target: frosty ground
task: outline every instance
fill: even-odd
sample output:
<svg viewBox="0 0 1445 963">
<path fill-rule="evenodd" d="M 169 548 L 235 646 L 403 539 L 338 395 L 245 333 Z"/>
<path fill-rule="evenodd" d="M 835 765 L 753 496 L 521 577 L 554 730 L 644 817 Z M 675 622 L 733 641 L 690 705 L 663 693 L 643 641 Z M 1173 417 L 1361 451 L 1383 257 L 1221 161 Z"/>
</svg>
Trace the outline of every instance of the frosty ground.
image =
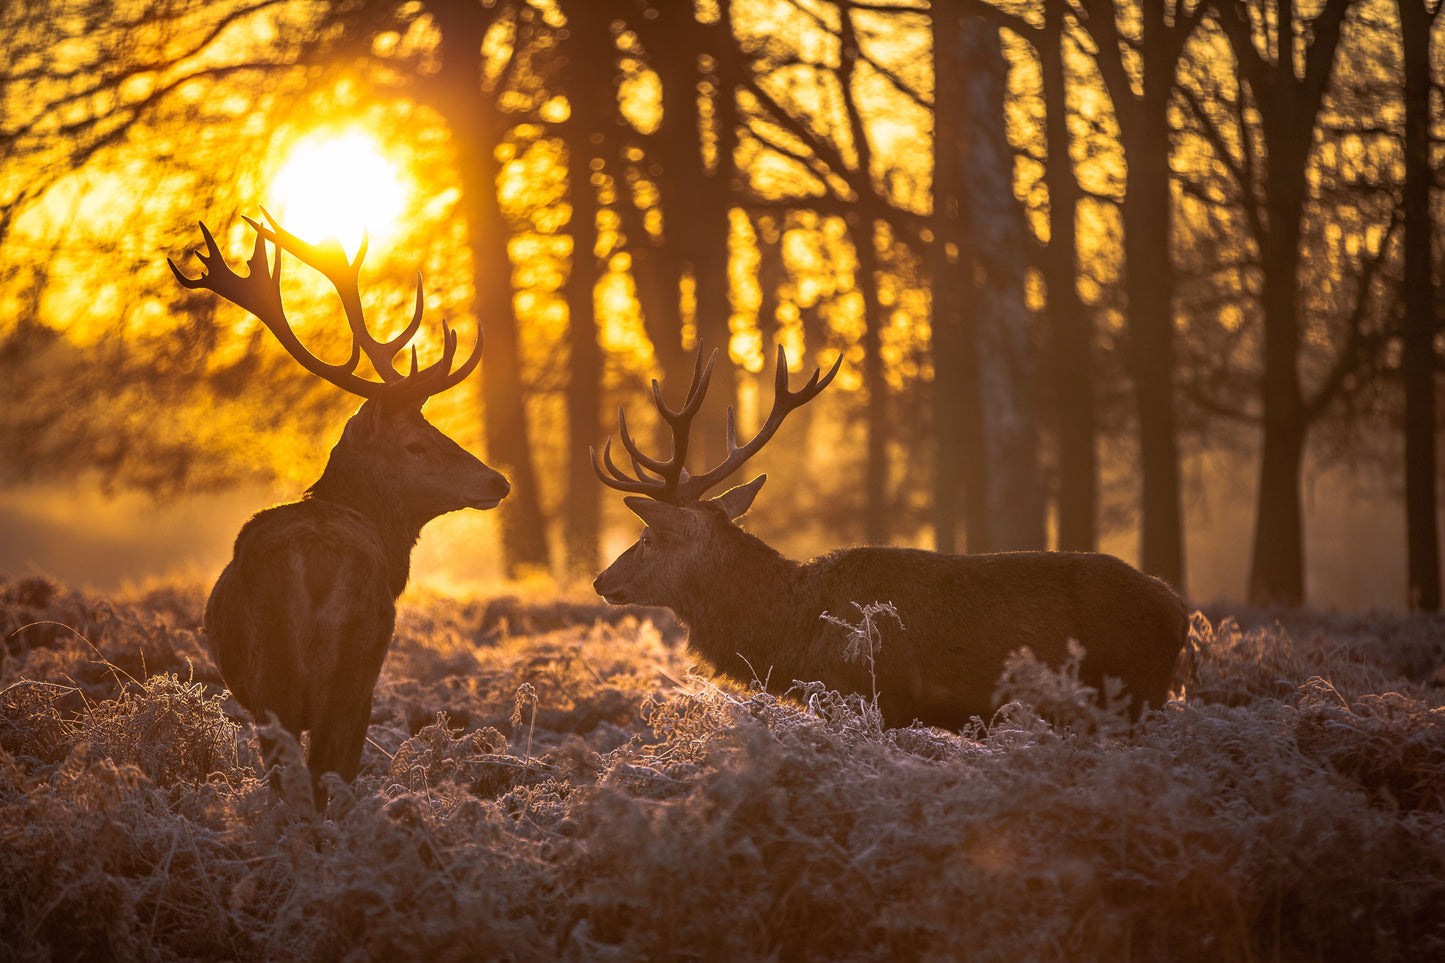
<svg viewBox="0 0 1445 963">
<path fill-rule="evenodd" d="M 408 595 L 377 693 L 361 776 L 318 815 L 306 804 L 308 780 L 293 751 L 279 799 L 261 778 L 254 729 L 229 698 L 198 634 L 204 589 L 170 585 L 108 599 L 29 578 L 0 583 L 0 955 L 8 959 L 181 959 L 1256 960 L 1445 958 L 1445 619 L 1212 611 L 1195 617 L 1193 667 L 1184 693 L 1132 732 L 1121 715 L 1097 708 L 1073 676 L 1020 661 L 1002 685 L 1003 709 L 969 730 L 883 729 L 868 704 L 801 681 L 789 699 L 717 684 L 697 675 L 667 612 L 622 610 L 541 593 L 460 600 Z"/>
</svg>

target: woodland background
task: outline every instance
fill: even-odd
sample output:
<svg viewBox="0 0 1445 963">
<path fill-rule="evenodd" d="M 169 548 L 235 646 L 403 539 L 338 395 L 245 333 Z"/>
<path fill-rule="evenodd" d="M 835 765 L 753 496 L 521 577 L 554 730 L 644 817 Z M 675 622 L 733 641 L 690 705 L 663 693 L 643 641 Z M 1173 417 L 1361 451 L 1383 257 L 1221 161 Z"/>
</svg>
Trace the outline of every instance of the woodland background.
<svg viewBox="0 0 1445 963">
<path fill-rule="evenodd" d="M 293 0 L 15 0 L 0 12 L 0 363 L 7 389 L 0 420 L 9 568 L 24 570 L 23 544 L 66 538 L 36 518 L 78 515 L 93 534 L 125 530 L 124 562 L 140 575 L 165 539 L 139 491 L 165 505 L 246 485 L 235 502 L 204 501 L 178 524 L 208 533 L 215 567 L 243 514 L 309 484 L 353 401 L 303 375 L 251 318 L 174 283 L 162 262 L 194 248 L 204 218 L 238 262 L 250 246 L 239 213 L 255 216 L 286 156 L 305 140 L 367 132 L 414 185 L 393 239 L 373 246 L 365 281 L 373 317 L 397 326 L 420 267 L 433 320 L 486 327 L 485 367 L 472 389 L 432 404 L 433 417 L 511 477 L 515 493 L 466 545 L 498 577 L 590 578 L 629 524 L 586 464 L 621 401 L 641 409 L 652 376 L 680 392 L 696 343 L 725 349 L 700 460 L 720 446 L 722 404 L 738 404 L 745 427 L 765 402 L 774 343 L 787 345 L 796 371 L 846 356 L 841 378 L 759 462 L 777 473 L 753 524 L 795 556 L 862 541 L 914 543 L 946 550 L 1108 547 L 1189 592 L 1186 546 L 1213 525 L 1232 532 L 1215 558 L 1252 602 L 1303 603 L 1310 580 L 1308 524 L 1322 553 L 1406 570 L 1391 602 L 1435 610 L 1440 599 L 1437 448 L 1440 354 L 1439 7 L 1423 0 L 1036 2 L 518 0 L 330 3 Z M 1385 563 L 1339 534 L 1309 492 L 1344 469 L 1346 500 L 1379 499 L 1364 536 L 1399 530 Z M 287 289 L 305 338 L 323 352 L 339 333 L 323 292 L 295 268 Z"/>
</svg>

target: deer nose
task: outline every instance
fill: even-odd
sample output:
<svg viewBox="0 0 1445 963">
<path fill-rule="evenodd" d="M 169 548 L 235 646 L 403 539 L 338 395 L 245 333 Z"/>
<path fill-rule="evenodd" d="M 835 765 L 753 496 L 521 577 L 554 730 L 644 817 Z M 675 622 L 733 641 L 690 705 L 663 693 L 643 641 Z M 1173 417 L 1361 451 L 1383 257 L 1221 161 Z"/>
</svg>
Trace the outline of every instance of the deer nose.
<svg viewBox="0 0 1445 963">
<path fill-rule="evenodd" d="M 615 584 L 617 580 L 609 577 L 611 570 L 605 570 L 596 577 L 592 584 L 595 592 L 609 603 L 618 605 L 629 604 L 630 600 L 625 591 L 623 586 Z"/>
</svg>

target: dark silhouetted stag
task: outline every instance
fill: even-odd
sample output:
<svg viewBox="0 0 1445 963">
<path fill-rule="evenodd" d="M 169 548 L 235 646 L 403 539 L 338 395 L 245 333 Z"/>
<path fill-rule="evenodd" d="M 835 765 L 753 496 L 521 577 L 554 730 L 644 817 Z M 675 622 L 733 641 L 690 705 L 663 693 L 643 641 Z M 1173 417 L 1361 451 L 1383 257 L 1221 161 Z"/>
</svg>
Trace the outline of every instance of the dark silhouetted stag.
<svg viewBox="0 0 1445 963">
<path fill-rule="evenodd" d="M 1027 646 L 1039 660 L 1058 667 L 1065 662 L 1071 637 L 1086 647 L 1080 679 L 1098 689 L 1107 675 L 1123 681 L 1134 715 L 1164 703 L 1188 628 L 1188 609 L 1168 585 L 1107 554 L 1026 552 L 954 556 L 907 548 L 865 547 L 840 550 L 803 564 L 788 560 L 734 523 L 749 509 L 766 475 L 706 500 L 704 494 L 739 468 L 773 436 L 788 413 L 814 398 L 835 376 L 838 363 L 820 380 L 818 370 L 800 392 L 789 391 L 786 356 L 779 347 L 773 410 L 752 440 L 739 447 L 729 409 L 726 456 L 719 466 L 694 477 L 684 469 L 690 426 L 706 391 L 712 368 L 699 353 L 687 399 L 679 411 L 668 408 L 654 380 L 654 403 L 673 433 L 673 457 L 663 462 L 640 451 L 619 411 L 619 433 L 635 473 L 625 473 L 611 459 L 611 438 L 592 465 L 606 486 L 632 494 L 624 501 L 648 526 L 636 542 L 594 580 L 595 591 L 614 604 L 666 605 L 689 628 L 689 647 L 723 674 L 745 684 L 757 677 L 779 694 L 796 681 L 819 681 L 838 691 L 878 696 L 878 705 L 889 727 L 921 722 L 955 730 L 976 716 L 989 720 L 1007 655 Z M 844 660 L 848 630 L 821 615 L 846 616 L 873 602 L 892 602 L 903 627 L 885 620 L 874 665 Z"/>
<path fill-rule="evenodd" d="M 363 315 L 357 281 L 366 241 L 351 262 L 336 240 L 315 246 L 283 230 L 263 209 L 270 227 L 245 218 L 257 234 L 248 277 L 240 277 L 228 267 L 207 227 L 200 225 L 208 250 L 196 252 L 206 271 L 194 280 L 169 263 L 181 285 L 209 290 L 256 315 L 304 369 L 366 400 L 347 424 L 320 478 L 297 501 L 260 511 L 239 531 L 232 559 L 213 588 L 204 614 L 207 641 L 224 679 L 239 702 L 260 723 L 270 714 L 293 736 L 311 732 L 307 761 L 317 805 L 325 805 L 320 775 L 334 771 L 349 783 L 357 772 L 370 716 L 373 690 L 394 630 L 395 600 L 408 582 L 411 552 L 426 522 L 460 508 L 493 509 L 509 493 L 508 481 L 427 422 L 420 411 L 426 399 L 466 379 L 481 359 L 481 325 L 472 355 L 453 369 L 458 336 L 443 323 L 443 349 L 437 362 L 419 369 L 414 346 L 409 373 L 401 374 L 392 363 L 420 329 L 424 304 L 419 280 L 414 318 L 396 337 L 382 342 L 372 338 Z M 312 355 L 298 340 L 282 308 L 280 277 L 283 250 L 318 271 L 337 289 L 352 336 L 351 356 L 344 364 L 329 364 Z M 381 380 L 376 382 L 355 372 L 363 352 Z M 262 737 L 263 756 L 268 766 L 275 762 L 275 741 Z M 274 267 L 267 263 L 267 240 L 276 247 Z"/>
</svg>

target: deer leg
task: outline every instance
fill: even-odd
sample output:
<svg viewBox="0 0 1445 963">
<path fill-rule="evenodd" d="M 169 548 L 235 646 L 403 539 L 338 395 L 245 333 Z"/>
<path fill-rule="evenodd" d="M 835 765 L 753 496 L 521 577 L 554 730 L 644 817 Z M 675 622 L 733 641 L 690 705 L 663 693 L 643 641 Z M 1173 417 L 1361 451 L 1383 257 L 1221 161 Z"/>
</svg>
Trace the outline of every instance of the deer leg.
<svg viewBox="0 0 1445 963">
<path fill-rule="evenodd" d="M 311 741 L 308 763 L 319 808 L 325 804 L 325 795 L 320 782 L 323 772 L 335 772 L 348 784 L 356 777 L 371 713 L 371 694 L 368 692 L 360 699 L 340 693 L 328 700 L 318 722 L 311 730 Z"/>
</svg>

